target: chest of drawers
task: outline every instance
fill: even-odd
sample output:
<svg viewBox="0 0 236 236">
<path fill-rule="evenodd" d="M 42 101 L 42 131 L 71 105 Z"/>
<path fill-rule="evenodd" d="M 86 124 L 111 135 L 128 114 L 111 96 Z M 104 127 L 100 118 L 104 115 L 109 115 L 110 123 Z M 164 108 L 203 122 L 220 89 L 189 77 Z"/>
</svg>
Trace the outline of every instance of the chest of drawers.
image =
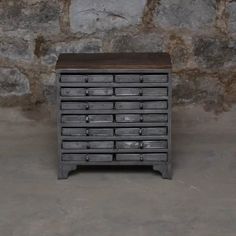
<svg viewBox="0 0 236 236">
<path fill-rule="evenodd" d="M 68 177 L 69 172 L 81 165 L 148 165 L 161 173 L 163 178 L 171 178 L 171 80 L 170 76 L 171 64 L 169 55 L 164 53 L 107 53 L 103 54 L 64 54 L 60 55 L 56 66 L 58 99 L 58 151 L 59 156 L 58 167 L 58 178 L 63 179 Z"/>
</svg>

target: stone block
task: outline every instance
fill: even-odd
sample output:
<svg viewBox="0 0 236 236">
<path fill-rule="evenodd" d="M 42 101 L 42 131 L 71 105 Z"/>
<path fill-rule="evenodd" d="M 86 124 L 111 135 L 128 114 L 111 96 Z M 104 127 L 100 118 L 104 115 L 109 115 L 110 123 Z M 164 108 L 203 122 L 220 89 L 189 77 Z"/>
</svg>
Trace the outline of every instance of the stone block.
<svg viewBox="0 0 236 236">
<path fill-rule="evenodd" d="M 223 69 L 223 67 L 235 66 L 236 64 L 236 43 L 231 43 L 227 40 L 220 38 L 216 38 L 203 36 L 199 36 L 194 38 L 193 41 L 194 50 L 193 50 L 196 62 L 197 62 L 200 67 L 210 69 L 216 69 L 218 70 L 219 68 Z M 235 63 L 232 64 L 232 62 L 235 62 Z"/>
<path fill-rule="evenodd" d="M 0 37 L 0 56 L 6 58 L 4 57 L 9 58 L 14 60 L 18 60 L 18 59 L 22 60 L 26 60 L 28 61 L 32 60 L 33 56 L 33 55 L 30 42 L 21 38 L 16 38 Z"/>
<path fill-rule="evenodd" d="M 21 73 L 18 69 L 14 68 L 0 68 L 0 96 L 9 96 L 14 95 L 19 96 L 27 94 L 30 92 L 30 87 L 29 82 L 25 75 Z"/>
<path fill-rule="evenodd" d="M 164 40 L 164 35 L 160 33 L 141 33 L 137 35 L 132 35 L 126 34 L 117 36 L 113 39 L 111 41 L 111 45 L 112 51 L 119 52 L 158 52 L 165 51 L 165 49 L 167 41 Z"/>
<path fill-rule="evenodd" d="M 52 65 L 56 63 L 59 54 L 62 53 L 90 53 L 101 52 L 102 44 L 101 40 L 93 39 L 81 39 L 83 40 L 66 42 L 61 42 L 50 45 L 45 45 L 44 55 L 42 55 L 42 62 L 45 64 Z"/>
<path fill-rule="evenodd" d="M 158 7 L 156 12 L 154 21 L 156 25 L 159 25 L 164 28 L 181 28 L 195 31 L 204 29 L 208 29 L 213 26 L 216 14 L 216 0 L 187 0 L 189 1 L 181 0 L 161 0 Z"/>
<path fill-rule="evenodd" d="M 91 0 L 72 0 L 70 7 L 70 20 L 71 28 L 72 32 L 77 33 L 75 32 L 91 33 L 95 32 L 99 30 L 103 31 L 107 31 L 113 29 L 117 29 L 131 25 L 134 25 L 139 23 L 141 19 L 142 15 L 146 2 L 146 0 L 128 0 L 130 1 L 122 0 L 108 0 L 110 1 L 102 0 L 97 1 Z"/>
<path fill-rule="evenodd" d="M 0 2 L 0 16 L 1 14 L 0 28 L 2 28 L 1 34 L 9 32 L 13 32 L 16 35 L 22 34 L 20 35 L 36 33 L 40 32 L 44 34 L 51 34 L 58 33 L 60 29 L 59 26 L 59 14 L 60 10 L 58 1 L 55 0 L 49 1 L 44 0 L 40 1 L 22 1 L 4 0 Z"/>
<path fill-rule="evenodd" d="M 230 34 L 235 38 L 236 38 L 236 2 L 234 1 L 229 3 L 228 4 L 227 8 L 229 16 L 229 17 L 228 21 L 229 19 L 228 25 Z"/>
</svg>

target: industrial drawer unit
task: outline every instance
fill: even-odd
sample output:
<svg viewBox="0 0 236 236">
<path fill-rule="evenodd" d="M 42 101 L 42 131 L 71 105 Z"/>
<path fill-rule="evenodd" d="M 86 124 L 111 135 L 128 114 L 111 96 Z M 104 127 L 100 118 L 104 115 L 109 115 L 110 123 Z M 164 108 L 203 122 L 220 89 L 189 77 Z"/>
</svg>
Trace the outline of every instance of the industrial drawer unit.
<svg viewBox="0 0 236 236">
<path fill-rule="evenodd" d="M 170 77 L 171 63 L 169 55 L 165 53 L 107 53 L 85 54 L 61 54 L 58 59 L 56 67 L 58 95 L 58 128 L 59 158 L 58 179 L 67 178 L 70 171 L 74 170 L 80 165 L 147 165 L 152 166 L 154 170 L 161 172 L 163 178 L 171 178 L 171 81 Z"/>
</svg>

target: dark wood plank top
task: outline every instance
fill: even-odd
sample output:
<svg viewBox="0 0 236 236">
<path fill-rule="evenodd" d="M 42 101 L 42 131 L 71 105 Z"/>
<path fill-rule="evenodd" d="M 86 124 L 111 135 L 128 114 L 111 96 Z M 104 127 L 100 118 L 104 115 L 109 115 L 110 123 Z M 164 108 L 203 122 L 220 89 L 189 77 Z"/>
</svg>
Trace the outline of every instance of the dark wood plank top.
<svg viewBox="0 0 236 236">
<path fill-rule="evenodd" d="M 56 66 L 56 69 L 171 69 L 171 60 L 169 54 L 165 53 L 80 53 L 78 54 L 61 54 L 58 59 Z"/>
</svg>

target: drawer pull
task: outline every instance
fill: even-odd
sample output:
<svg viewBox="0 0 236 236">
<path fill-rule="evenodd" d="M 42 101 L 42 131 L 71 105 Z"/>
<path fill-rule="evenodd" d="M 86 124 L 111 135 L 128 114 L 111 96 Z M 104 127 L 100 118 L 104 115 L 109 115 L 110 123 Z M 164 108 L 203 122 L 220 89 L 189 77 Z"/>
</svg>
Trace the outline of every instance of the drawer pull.
<svg viewBox="0 0 236 236">
<path fill-rule="evenodd" d="M 89 118 L 90 117 L 86 116 L 86 123 L 89 123 Z"/>
<path fill-rule="evenodd" d="M 142 129 L 140 127 L 139 131 L 139 135 L 142 135 Z"/>
<path fill-rule="evenodd" d="M 88 162 L 90 160 L 88 156 L 87 154 L 85 160 Z"/>
<path fill-rule="evenodd" d="M 142 148 L 143 150 L 143 142 L 140 142 L 140 146 L 139 144 L 141 150 Z"/>
<path fill-rule="evenodd" d="M 140 118 L 140 122 L 143 122 L 143 115 L 141 113 Z"/>
<path fill-rule="evenodd" d="M 144 156 L 140 155 L 140 161 L 143 161 L 143 157 Z"/>
</svg>

